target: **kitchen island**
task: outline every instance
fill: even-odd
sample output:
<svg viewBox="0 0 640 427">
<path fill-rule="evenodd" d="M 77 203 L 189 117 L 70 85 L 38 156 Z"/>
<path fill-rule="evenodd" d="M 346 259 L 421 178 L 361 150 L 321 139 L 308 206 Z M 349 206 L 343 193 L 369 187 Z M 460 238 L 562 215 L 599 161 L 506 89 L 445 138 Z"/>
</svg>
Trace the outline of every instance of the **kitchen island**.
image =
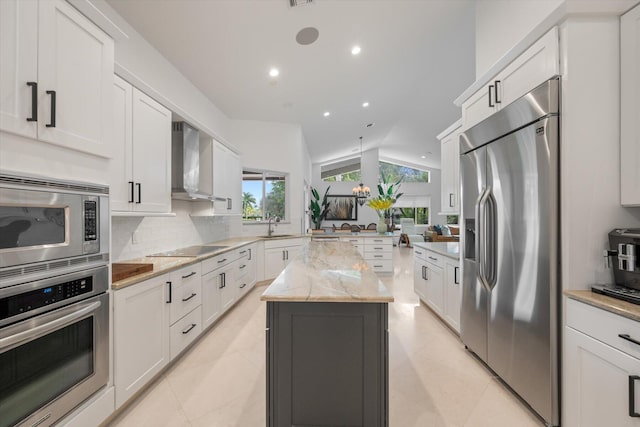
<svg viewBox="0 0 640 427">
<path fill-rule="evenodd" d="M 353 246 L 345 242 L 310 242 L 304 249 L 302 255 L 291 262 L 264 292 L 261 299 L 267 302 L 267 367 L 267 425 L 273 427 L 299 425 L 388 426 L 388 303 L 393 302 L 393 297 Z"/>
</svg>

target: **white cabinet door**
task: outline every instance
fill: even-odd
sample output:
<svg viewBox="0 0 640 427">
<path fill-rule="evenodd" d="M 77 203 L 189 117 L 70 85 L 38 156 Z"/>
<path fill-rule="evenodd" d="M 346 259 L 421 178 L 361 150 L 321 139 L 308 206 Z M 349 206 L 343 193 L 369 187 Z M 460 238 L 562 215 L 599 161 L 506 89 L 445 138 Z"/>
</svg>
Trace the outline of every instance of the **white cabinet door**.
<svg viewBox="0 0 640 427">
<path fill-rule="evenodd" d="M 265 279 L 272 279 L 278 276 L 285 266 L 285 248 L 279 247 L 281 248 L 275 248 L 265 249 L 264 263 L 265 273 L 264 275 Z"/>
<path fill-rule="evenodd" d="M 478 123 L 493 114 L 497 109 L 495 102 L 494 91 L 494 87 L 487 84 L 475 93 L 465 101 L 462 103 L 462 115 L 463 125 L 465 129 L 470 127 Z"/>
<path fill-rule="evenodd" d="M 621 21 L 621 177 L 621 204 L 627 206 L 640 206 L 640 74 L 640 5 L 636 7 L 622 16 Z"/>
<path fill-rule="evenodd" d="M 111 130 L 111 115 L 113 110 L 112 95 L 114 56 L 114 44 L 111 38 L 64 0 L 39 1 L 38 62 L 38 139 L 80 151 L 110 158 Z"/>
<path fill-rule="evenodd" d="M 37 101 L 38 93 L 37 86 L 29 86 L 28 83 L 37 84 L 38 10 L 38 4 L 36 0 L 2 0 L 0 6 L 0 129 L 32 138 L 37 138 L 37 124 L 34 114 L 37 118 Z M 37 100 L 33 101 L 34 94 Z"/>
<path fill-rule="evenodd" d="M 414 286 L 414 291 L 419 297 L 423 301 L 427 301 L 426 292 L 426 282 L 425 278 L 426 276 L 425 267 L 424 263 L 420 260 L 414 258 L 414 274 L 413 278 Z"/>
<path fill-rule="evenodd" d="M 224 214 L 228 213 L 228 200 L 226 200 L 229 196 L 228 180 L 228 176 L 227 172 L 228 168 L 228 148 L 215 140 L 213 150 L 213 195 L 218 198 L 223 198 L 224 200 L 214 200 L 214 212 L 217 214 Z"/>
<path fill-rule="evenodd" d="M 460 309 L 461 301 L 460 268 L 457 261 L 448 259 L 445 259 L 444 284 L 445 295 L 444 314 L 444 318 L 458 333 L 460 329 Z"/>
<path fill-rule="evenodd" d="M 113 130 L 112 159 L 109 165 L 110 171 L 110 204 L 112 211 L 129 211 L 133 209 L 133 194 L 134 188 L 133 175 L 133 164 L 132 127 L 133 123 L 132 112 L 132 99 L 133 89 L 131 85 L 117 76 L 114 76 L 113 115 Z"/>
<path fill-rule="evenodd" d="M 221 309 L 222 313 L 226 312 L 235 302 L 237 298 L 239 290 L 238 289 L 235 278 L 235 274 L 237 267 L 237 261 L 234 262 L 219 270 L 218 272 L 220 276 L 221 284 L 219 287 L 220 291 L 220 295 Z"/>
<path fill-rule="evenodd" d="M 633 378 L 640 375 L 640 360 L 626 354 L 569 327 L 565 327 L 564 359 L 571 362 L 564 364 L 563 425 L 567 427 L 600 427 L 604 426 L 631 427 L 640 426 L 640 418 L 628 416 L 630 409 L 635 409 L 635 413 L 640 413 L 640 378 Z M 631 386 L 635 392 L 635 399 L 631 401 Z"/>
<path fill-rule="evenodd" d="M 140 212 L 169 212 L 171 208 L 171 112 L 160 104 L 137 89 L 133 87 L 133 140 L 134 210 Z"/>
<path fill-rule="evenodd" d="M 229 214 L 242 214 L 242 168 L 240 158 L 236 153 L 229 151 L 228 155 L 227 174 L 227 183 L 229 190 L 228 198 L 230 199 L 229 204 Z"/>
<path fill-rule="evenodd" d="M 167 301 L 167 282 L 170 276 L 164 275 L 114 292 L 114 380 L 116 391 L 116 408 L 118 408 L 163 369 L 170 359 L 169 334 L 169 319 Z"/>
<path fill-rule="evenodd" d="M 221 275 L 216 271 L 213 271 L 202 276 L 202 319 L 203 329 L 204 329 L 213 324 L 218 319 L 222 312 L 221 309 L 221 294 L 220 287 L 222 283 Z"/>
<path fill-rule="evenodd" d="M 302 246 L 289 246 L 285 248 L 285 267 L 294 259 L 298 257 L 302 252 Z"/>
<path fill-rule="evenodd" d="M 443 316 L 444 308 L 444 296 L 443 269 L 427 262 L 426 267 L 426 287 L 427 301 L 432 309 L 441 316 Z"/>
<path fill-rule="evenodd" d="M 441 181 L 441 212 L 445 213 L 458 214 L 460 210 L 459 199 L 459 131 L 455 131 L 442 139 L 441 148 L 441 166 L 442 170 Z"/>
</svg>

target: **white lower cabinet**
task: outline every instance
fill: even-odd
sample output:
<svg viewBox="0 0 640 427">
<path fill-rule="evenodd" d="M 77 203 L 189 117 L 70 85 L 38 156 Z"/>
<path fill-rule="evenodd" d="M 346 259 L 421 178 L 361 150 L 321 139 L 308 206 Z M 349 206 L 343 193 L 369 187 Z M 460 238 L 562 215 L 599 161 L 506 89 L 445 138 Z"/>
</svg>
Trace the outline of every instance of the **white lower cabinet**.
<svg viewBox="0 0 640 427">
<path fill-rule="evenodd" d="M 201 312 L 202 294 L 202 286 L 201 263 L 196 263 L 172 272 L 170 276 L 169 287 L 170 294 L 168 301 L 170 316 L 170 356 L 172 361 L 177 356 L 191 343 L 196 339 L 202 330 L 202 316 Z"/>
<path fill-rule="evenodd" d="M 203 328 L 207 328 L 217 320 L 221 314 L 221 297 L 219 289 L 221 279 L 219 274 L 214 270 L 202 275 L 202 320 Z"/>
<path fill-rule="evenodd" d="M 116 408 L 118 408 L 139 390 L 166 366 L 170 360 L 168 292 L 170 277 L 169 273 L 114 292 L 114 380 L 116 392 Z"/>
<path fill-rule="evenodd" d="M 640 323 L 570 299 L 567 302 L 567 324 L 564 335 L 563 394 L 563 427 L 599 427 L 603 426 L 632 427 L 640 426 L 640 343 Z"/>
<path fill-rule="evenodd" d="M 447 257 L 433 251 L 416 246 L 414 250 L 414 291 L 423 302 L 427 305 L 458 333 L 460 329 L 460 315 L 461 293 L 459 260 Z"/>
<path fill-rule="evenodd" d="M 199 336 L 202 331 L 202 312 L 201 305 L 198 305 L 197 307 L 170 326 L 170 356 L 172 360 L 176 357 L 190 344 Z"/>
<path fill-rule="evenodd" d="M 264 244 L 264 279 L 272 279 L 277 277 L 284 269 L 288 265 L 289 261 L 293 259 L 297 256 L 302 253 L 302 249 L 303 239 L 299 238 L 293 239 L 282 239 L 267 241 Z"/>
<path fill-rule="evenodd" d="M 238 291 L 237 299 L 239 299 L 253 288 L 257 280 L 256 273 L 256 246 L 258 245 L 254 244 L 247 247 L 242 248 L 238 250 L 238 260 L 236 263 L 237 268 L 236 271 L 236 284 Z"/>
<path fill-rule="evenodd" d="M 371 267 L 373 271 L 386 273 L 393 272 L 393 237 L 381 236 L 379 237 L 371 237 L 363 238 L 364 246 L 364 252 L 363 257 Z"/>
</svg>

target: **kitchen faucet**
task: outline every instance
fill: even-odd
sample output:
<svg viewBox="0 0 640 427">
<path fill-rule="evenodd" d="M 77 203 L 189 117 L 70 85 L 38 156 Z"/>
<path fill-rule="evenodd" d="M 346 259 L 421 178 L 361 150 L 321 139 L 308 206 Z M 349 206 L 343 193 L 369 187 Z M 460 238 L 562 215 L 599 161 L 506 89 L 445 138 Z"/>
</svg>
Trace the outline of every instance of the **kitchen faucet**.
<svg viewBox="0 0 640 427">
<path fill-rule="evenodd" d="M 277 216 L 274 218 L 272 218 L 271 215 L 268 219 L 268 236 L 271 237 L 272 233 L 276 230 L 272 229 L 272 220 L 275 220 L 274 227 L 277 227 L 277 223 L 280 222 L 280 218 Z"/>
</svg>

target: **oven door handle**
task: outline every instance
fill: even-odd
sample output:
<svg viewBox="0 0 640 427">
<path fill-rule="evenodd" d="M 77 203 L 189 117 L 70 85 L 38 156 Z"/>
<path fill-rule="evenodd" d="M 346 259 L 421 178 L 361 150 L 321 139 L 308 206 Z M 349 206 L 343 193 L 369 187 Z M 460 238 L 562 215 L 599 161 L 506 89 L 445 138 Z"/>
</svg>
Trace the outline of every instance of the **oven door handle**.
<svg viewBox="0 0 640 427">
<path fill-rule="evenodd" d="M 43 324 L 15 334 L 0 339 L 0 353 L 5 349 L 12 348 L 21 343 L 30 341 L 38 337 L 60 328 L 60 327 L 71 323 L 84 317 L 88 314 L 98 309 L 101 305 L 101 301 L 96 301 L 86 305 L 71 313 L 64 315 L 56 319 Z"/>
</svg>

